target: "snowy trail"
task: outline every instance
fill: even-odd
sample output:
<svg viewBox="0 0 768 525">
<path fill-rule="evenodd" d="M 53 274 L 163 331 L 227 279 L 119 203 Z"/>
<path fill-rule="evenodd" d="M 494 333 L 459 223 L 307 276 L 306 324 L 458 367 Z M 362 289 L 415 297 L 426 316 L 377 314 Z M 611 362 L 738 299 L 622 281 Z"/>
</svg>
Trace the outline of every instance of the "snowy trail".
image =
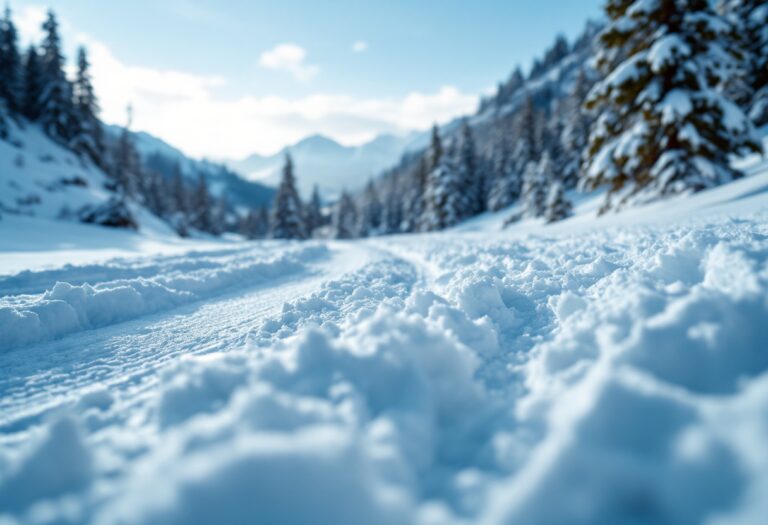
<svg viewBox="0 0 768 525">
<path fill-rule="evenodd" d="M 179 301 L 148 302 L 130 315 L 74 325 L 54 339 L 0 351 L 0 516 L 15 524 L 241 524 L 245 515 L 266 524 L 403 525 L 655 523 L 762 523 L 768 492 L 768 459 L 761 444 L 768 441 L 768 326 L 768 194 L 750 191 L 767 181 L 755 180 L 733 188 L 692 200 L 697 206 L 631 225 L 616 221 L 585 229 L 575 221 L 553 228 L 531 227 L 519 233 L 460 232 L 356 241 L 228 249 L 18 275 L 0 280 L 5 312 L 34 312 L 43 323 L 56 281 L 66 280 L 85 302 L 64 296 L 73 309 L 92 315 L 88 301 L 126 286 L 148 300 L 159 290 L 172 290 Z M 82 282 L 92 269 L 99 277 L 93 285 Z"/>
<path fill-rule="evenodd" d="M 75 400 L 95 385 L 100 385 L 125 398 L 122 402 L 132 404 L 145 398 L 148 390 L 157 385 L 161 370 L 179 358 L 239 348 L 244 345 L 250 332 L 259 328 L 265 320 L 278 314 L 285 303 L 310 294 L 320 288 L 323 283 L 336 279 L 369 263 L 377 255 L 352 245 L 336 244 L 331 250 L 331 256 L 300 275 L 279 278 L 267 284 L 243 284 L 242 288 L 206 302 L 198 302 L 159 313 L 154 313 L 121 323 L 72 335 L 60 340 L 0 354 L 0 433 L 17 431 L 37 422 L 49 411 Z M 33 280 L 42 288 L 57 280 L 82 276 L 82 268 L 42 271 Z M 191 264 L 188 256 L 164 260 L 162 265 L 147 265 L 159 275 L 179 270 L 180 266 L 189 271 Z M 219 253 L 204 253 L 205 264 L 196 260 L 196 266 L 214 264 L 217 255 L 232 255 L 231 250 Z M 139 271 L 133 267 L 126 271 L 146 276 L 152 276 L 143 266 Z M 115 268 L 102 268 L 102 275 L 114 274 Z M 119 273 L 122 278 L 127 275 L 123 268 Z"/>
</svg>

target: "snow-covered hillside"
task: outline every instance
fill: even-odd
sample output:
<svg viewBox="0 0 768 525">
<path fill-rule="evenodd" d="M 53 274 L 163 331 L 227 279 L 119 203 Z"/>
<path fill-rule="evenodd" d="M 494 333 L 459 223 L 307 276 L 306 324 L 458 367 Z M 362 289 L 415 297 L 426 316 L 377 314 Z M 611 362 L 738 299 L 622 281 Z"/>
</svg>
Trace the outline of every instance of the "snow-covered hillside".
<svg viewBox="0 0 768 525">
<path fill-rule="evenodd" d="M 66 250 L 0 276 L 0 520 L 10 523 L 183 524 L 410 524 L 600 524 L 763 523 L 768 512 L 768 352 L 768 169 L 762 160 L 750 159 L 746 179 L 712 190 L 594 219 L 595 197 L 580 203 L 577 216 L 549 227 L 529 220 L 503 232 L 497 228 L 510 209 L 447 232 L 346 242 L 164 243 L 160 236 L 144 247 L 123 238 L 119 258 L 104 260 L 105 251 L 83 249 L 70 266 Z M 19 254 L 6 242 L 3 260 Z"/>
<path fill-rule="evenodd" d="M 228 163 L 230 167 L 245 174 L 251 180 L 272 186 L 277 185 L 286 152 L 290 152 L 298 168 L 298 181 L 300 193 L 306 198 L 310 196 L 314 185 L 318 185 L 324 198 L 334 200 L 344 188 L 353 191 L 361 189 L 370 178 L 379 175 L 381 171 L 394 165 L 403 153 L 411 146 L 417 135 L 402 137 L 391 135 L 382 135 L 363 145 L 352 147 L 344 146 L 324 136 L 316 135 L 302 140 L 274 155 L 268 156 L 253 155 L 240 161 Z"/>
<path fill-rule="evenodd" d="M 105 187 L 107 180 L 104 174 L 96 167 L 50 140 L 37 126 L 31 125 L 21 127 L 10 121 L 10 140 L 0 141 L 0 213 L 11 213 L 50 219 L 67 218 L 74 220 L 76 212 L 87 206 L 97 206 L 108 200 L 111 194 Z"/>
</svg>

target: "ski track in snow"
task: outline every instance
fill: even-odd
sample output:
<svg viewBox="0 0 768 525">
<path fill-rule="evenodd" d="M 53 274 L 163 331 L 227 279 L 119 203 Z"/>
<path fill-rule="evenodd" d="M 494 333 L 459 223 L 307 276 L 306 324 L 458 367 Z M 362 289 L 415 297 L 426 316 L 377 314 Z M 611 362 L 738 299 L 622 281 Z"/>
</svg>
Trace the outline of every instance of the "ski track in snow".
<svg viewBox="0 0 768 525">
<path fill-rule="evenodd" d="M 768 374 L 768 211 L 704 212 L 659 224 L 608 226 L 588 231 L 544 230 L 524 235 L 450 233 L 284 248 L 267 257 L 255 247 L 23 273 L 0 279 L 0 309 L 38 312 L 59 280 L 82 290 L 107 291 L 148 282 L 191 295 L 103 322 L 83 323 L 34 343 L 0 350 L 0 516 L 12 523 L 236 524 L 251 520 L 266 524 L 627 523 L 761 523 L 768 510 Z M 179 276 L 191 273 L 225 276 L 204 290 Z"/>
</svg>

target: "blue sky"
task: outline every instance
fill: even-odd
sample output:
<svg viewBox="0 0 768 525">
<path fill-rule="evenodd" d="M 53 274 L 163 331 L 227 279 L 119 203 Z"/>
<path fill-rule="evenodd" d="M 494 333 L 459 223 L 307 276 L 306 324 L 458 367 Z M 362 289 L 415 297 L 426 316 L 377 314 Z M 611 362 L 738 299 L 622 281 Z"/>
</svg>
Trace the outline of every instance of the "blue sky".
<svg viewBox="0 0 768 525">
<path fill-rule="evenodd" d="M 599 16 L 601 0 L 473 0 L 312 1 L 308 0 L 257 1 L 237 0 L 145 0 L 98 2 L 91 0 L 58 0 L 49 4 L 16 0 L 11 3 L 25 39 L 35 38 L 35 27 L 48 5 L 54 8 L 61 20 L 70 52 L 75 43 L 85 43 L 91 51 L 95 79 L 107 121 L 120 121 L 128 101 L 135 105 L 136 127 L 156 134 L 196 156 L 238 157 L 254 151 L 270 153 L 311 133 L 323 133 L 346 143 L 358 143 L 383 132 L 399 132 L 427 127 L 432 120 L 443 121 L 472 109 L 480 94 L 488 91 L 518 63 L 526 67 L 561 32 L 572 38 L 580 32 L 587 18 Z"/>
</svg>

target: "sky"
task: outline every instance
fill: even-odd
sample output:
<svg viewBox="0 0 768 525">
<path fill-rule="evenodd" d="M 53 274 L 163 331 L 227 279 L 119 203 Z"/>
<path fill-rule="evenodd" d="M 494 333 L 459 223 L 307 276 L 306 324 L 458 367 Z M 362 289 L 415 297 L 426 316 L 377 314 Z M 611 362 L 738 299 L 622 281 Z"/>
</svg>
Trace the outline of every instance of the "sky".
<svg viewBox="0 0 768 525">
<path fill-rule="evenodd" d="M 428 128 L 433 122 L 444 122 L 475 110 L 480 96 L 487 94 L 519 64 L 526 70 L 560 32 L 572 39 L 580 33 L 587 19 L 599 17 L 602 0 L 336 0 L 118 0 L 100 3 L 93 0 L 59 0 L 48 2 L 10 0 L 23 45 L 40 39 L 40 25 L 48 8 L 53 8 L 60 20 L 68 58 L 73 59 L 76 45 L 86 45 L 105 122 L 124 124 L 129 103 L 133 108 L 133 128 L 154 134 L 192 156 L 235 160 L 253 153 L 270 154 L 311 134 L 323 134 L 347 145 L 363 143 L 382 133 L 401 133 Z"/>
</svg>

